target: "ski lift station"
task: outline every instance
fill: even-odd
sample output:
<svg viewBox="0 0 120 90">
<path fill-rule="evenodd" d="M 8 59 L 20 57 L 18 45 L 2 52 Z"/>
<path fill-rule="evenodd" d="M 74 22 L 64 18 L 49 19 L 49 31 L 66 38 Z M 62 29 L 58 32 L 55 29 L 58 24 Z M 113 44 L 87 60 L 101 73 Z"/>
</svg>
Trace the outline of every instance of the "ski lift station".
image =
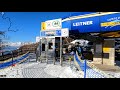
<svg viewBox="0 0 120 90">
<path fill-rule="evenodd" d="M 61 18 L 50 20 L 48 20 L 41 23 L 40 38 L 41 38 L 40 41 L 39 49 L 40 53 L 39 52 L 40 58 L 38 59 L 42 62 L 44 58 L 45 60 L 43 61 L 46 61 L 48 63 L 50 59 L 54 61 L 53 62 L 55 65 L 56 57 L 58 57 L 61 65 L 62 65 L 62 59 L 63 39 L 71 38 L 75 40 L 78 39 L 82 39 L 90 41 L 94 42 L 93 43 L 94 51 L 93 60 L 92 62 L 99 64 L 110 65 L 114 66 L 115 64 L 115 38 L 119 38 L 120 36 L 120 12 L 77 12 L 79 13 L 71 14 L 70 16 L 63 18 L 59 17 Z"/>
</svg>

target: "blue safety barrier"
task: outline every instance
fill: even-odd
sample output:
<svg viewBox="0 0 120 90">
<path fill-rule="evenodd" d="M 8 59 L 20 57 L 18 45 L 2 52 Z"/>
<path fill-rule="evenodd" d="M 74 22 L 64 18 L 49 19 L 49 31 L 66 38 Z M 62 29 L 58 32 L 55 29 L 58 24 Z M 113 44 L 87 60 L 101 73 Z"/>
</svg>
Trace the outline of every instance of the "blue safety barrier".
<svg viewBox="0 0 120 90">
<path fill-rule="evenodd" d="M 18 63 L 22 60 L 26 58 L 29 54 L 28 52 L 27 54 L 26 54 L 23 56 L 17 59 L 16 59 L 3 63 L 0 64 L 0 69 L 3 69 L 13 65 Z"/>
<path fill-rule="evenodd" d="M 86 60 L 84 60 L 84 78 L 86 78 L 86 68 L 87 64 Z"/>
<path fill-rule="evenodd" d="M 88 77 L 89 78 L 106 78 L 104 77 L 106 76 L 101 73 L 94 70 L 94 69 L 87 65 L 87 61 L 85 60 L 84 59 L 82 63 L 81 60 L 80 61 L 78 57 L 75 53 L 75 59 L 77 62 L 80 68 L 84 73 L 84 78 Z"/>
</svg>

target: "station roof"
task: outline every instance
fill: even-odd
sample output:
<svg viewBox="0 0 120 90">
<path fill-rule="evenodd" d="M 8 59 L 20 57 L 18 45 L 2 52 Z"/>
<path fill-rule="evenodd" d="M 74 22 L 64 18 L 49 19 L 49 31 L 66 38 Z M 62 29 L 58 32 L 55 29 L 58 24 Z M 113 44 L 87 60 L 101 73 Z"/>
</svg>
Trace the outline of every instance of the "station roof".
<svg viewBox="0 0 120 90">
<path fill-rule="evenodd" d="M 97 12 L 75 12 L 77 13 L 72 13 L 67 16 L 62 17 L 63 20 L 70 17 L 83 15 L 95 13 Z"/>
<path fill-rule="evenodd" d="M 112 14 L 120 13 L 120 12 L 93 12 L 89 13 L 91 12 L 87 12 L 85 13 L 81 12 L 81 13 L 72 14 L 69 16 L 63 19 L 62 22 L 72 20 L 79 19 L 92 17 L 99 16 L 107 15 Z"/>
</svg>

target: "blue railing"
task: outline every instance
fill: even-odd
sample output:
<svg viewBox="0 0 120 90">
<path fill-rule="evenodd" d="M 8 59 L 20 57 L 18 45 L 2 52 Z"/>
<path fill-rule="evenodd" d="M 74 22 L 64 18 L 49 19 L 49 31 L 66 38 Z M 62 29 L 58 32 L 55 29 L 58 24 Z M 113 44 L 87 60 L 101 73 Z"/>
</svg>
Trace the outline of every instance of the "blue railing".
<svg viewBox="0 0 120 90">
<path fill-rule="evenodd" d="M 86 59 L 85 61 L 84 59 L 82 63 L 81 60 L 80 61 L 77 54 L 73 54 L 75 55 L 75 59 L 78 64 L 80 68 L 84 73 L 84 78 L 88 77 L 89 78 L 105 78 L 105 76 L 101 73 L 94 70 L 94 69 L 87 65 Z"/>
<path fill-rule="evenodd" d="M 18 63 L 22 60 L 26 58 L 29 54 L 28 52 L 27 54 L 26 54 L 23 56 L 19 58 L 6 62 L 0 64 L 0 69 L 3 69 L 13 65 Z"/>
</svg>

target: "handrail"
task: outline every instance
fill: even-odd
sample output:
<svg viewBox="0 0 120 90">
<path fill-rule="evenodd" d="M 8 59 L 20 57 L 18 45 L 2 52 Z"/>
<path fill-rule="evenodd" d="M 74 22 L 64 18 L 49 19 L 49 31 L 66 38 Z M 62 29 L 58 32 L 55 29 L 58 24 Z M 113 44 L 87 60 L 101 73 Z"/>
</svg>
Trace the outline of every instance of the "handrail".
<svg viewBox="0 0 120 90">
<path fill-rule="evenodd" d="M 12 61 L 13 60 L 3 63 L 0 64 L 1 67 L 0 68 L 1 69 L 7 68 L 13 65 L 14 64 L 16 64 L 20 62 L 26 58 L 29 54 L 29 52 L 26 53 L 19 58 L 15 59 Z M 25 56 L 25 57 L 24 58 L 24 56 Z"/>
<path fill-rule="evenodd" d="M 108 77 L 108 78 L 116 78 L 111 75 L 108 75 L 108 74 L 102 71 L 99 69 L 94 64 L 91 63 L 90 62 L 86 61 L 86 67 L 90 67 L 93 70 L 100 73 L 101 75 L 104 75 L 105 77 Z M 77 56 L 78 59 L 81 63 L 84 64 L 84 60 L 81 60 L 80 57 L 78 55 L 77 51 L 75 55 Z M 79 63 L 78 62 L 75 62 L 77 64 L 77 68 L 79 68 L 81 70 L 82 70 L 81 67 L 78 67 L 78 65 Z M 75 57 L 74 59 L 76 59 Z M 75 60 L 74 60 L 75 61 Z M 80 65 L 79 65 L 80 66 Z M 84 67 L 85 67 L 85 66 Z"/>
</svg>

